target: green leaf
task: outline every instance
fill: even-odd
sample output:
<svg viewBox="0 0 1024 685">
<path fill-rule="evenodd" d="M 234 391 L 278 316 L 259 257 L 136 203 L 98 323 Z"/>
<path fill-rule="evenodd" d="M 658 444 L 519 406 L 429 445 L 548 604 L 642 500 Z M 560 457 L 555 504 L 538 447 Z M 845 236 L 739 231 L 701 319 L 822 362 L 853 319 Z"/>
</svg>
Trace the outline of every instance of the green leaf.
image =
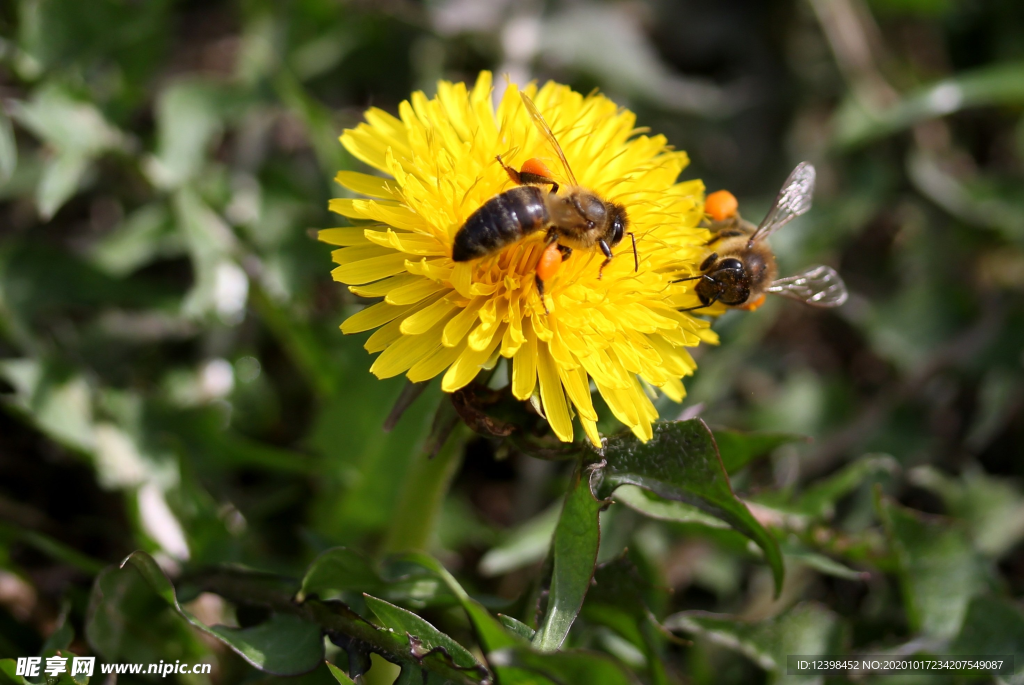
<svg viewBox="0 0 1024 685">
<path fill-rule="evenodd" d="M 602 654 L 580 650 L 553 652 L 540 652 L 524 647 L 508 647 L 490 655 L 490 659 L 498 674 L 501 685 L 559 685 L 563 684 L 610 685 L 638 685 L 636 678 L 615 661 Z"/>
<path fill-rule="evenodd" d="M 320 627 L 291 614 L 273 614 L 268 620 L 250 628 L 235 628 L 216 625 L 208 627 L 179 608 L 180 613 L 195 626 L 219 639 L 255 667 L 266 672 L 282 675 L 291 675 L 305 673 L 315 669 L 324 656 Z"/>
<path fill-rule="evenodd" d="M 1014 655 L 1016 677 L 1011 682 L 1018 683 L 1024 682 L 1024 671 L 1020 668 L 1024 661 L 1024 611 L 1011 601 L 988 596 L 981 596 L 973 599 L 969 605 L 959 632 L 947 649 L 947 653 L 953 655 Z"/>
<path fill-rule="evenodd" d="M 354 681 L 343 671 L 333 664 L 327 661 L 326 664 L 331 674 L 337 681 L 339 685 L 355 685 Z"/>
<path fill-rule="evenodd" d="M 947 520 L 936 517 L 929 517 L 901 506 L 877 493 L 876 504 L 890 543 L 895 553 L 906 613 L 911 627 L 929 636 L 940 638 L 949 638 L 956 634 L 972 598 L 983 590 L 986 580 L 986 574 L 963 529 Z"/>
<path fill-rule="evenodd" d="M 650 491 L 634 485 L 623 485 L 616 489 L 613 498 L 616 502 L 621 503 L 651 518 L 679 523 L 704 525 L 712 528 L 725 529 L 730 528 L 729 524 L 722 520 L 704 512 L 696 507 L 683 502 L 663 499 Z"/>
<path fill-rule="evenodd" d="M 509 532 L 502 542 L 488 550 L 482 557 L 478 567 L 479 572 L 486 577 L 497 576 L 542 560 L 550 547 L 562 508 L 560 501 Z"/>
<path fill-rule="evenodd" d="M 427 654 L 436 650 L 444 652 L 458 668 L 479 670 L 482 675 L 486 672 L 484 668 L 468 650 L 449 636 L 439 631 L 430 623 L 413 613 L 394 605 L 369 595 L 364 595 L 367 605 L 380 620 L 384 626 L 398 633 L 407 635 L 413 652 L 423 658 Z"/>
<path fill-rule="evenodd" d="M 590 482 L 593 471 L 580 463 L 575 470 L 554 535 L 552 546 L 552 570 L 545 614 L 532 641 L 533 645 L 543 651 L 553 651 L 561 646 L 581 608 L 592 579 L 600 541 L 600 531 L 598 517 L 602 503 L 595 498 L 591 490 Z"/>
<path fill-rule="evenodd" d="M 0 185 L 6 184 L 13 174 L 17 165 L 18 155 L 16 142 L 10 120 L 1 110 L 0 113 Z"/>
<path fill-rule="evenodd" d="M 784 541 L 781 546 L 784 555 L 787 559 L 791 559 L 823 574 L 848 580 L 861 581 L 868 579 L 871 574 L 853 569 L 827 556 L 807 548 L 801 544 L 789 541 Z"/>
<path fill-rule="evenodd" d="M 784 572 L 783 561 L 777 542 L 751 514 L 747 508 L 733 493 L 711 432 L 700 419 L 654 424 L 654 437 L 644 444 L 630 434 L 609 438 L 602 455 L 606 464 L 595 471 L 592 483 L 596 497 L 606 499 L 621 485 L 631 484 L 649 490 L 662 497 L 690 504 L 723 521 L 755 542 L 763 551 L 774 577 L 776 593 L 781 591 Z"/>
<path fill-rule="evenodd" d="M 982 553 L 997 559 L 1011 550 L 1024 536 L 1024 497 L 1019 486 L 1011 480 L 992 477 L 976 467 L 966 469 L 960 478 L 952 478 L 929 466 L 917 467 L 908 474 L 914 484 L 932 491 L 940 496 L 951 515 L 964 521 L 968 527 L 973 544 Z"/>
<path fill-rule="evenodd" d="M 838 617 L 829 609 L 814 603 L 803 603 L 779 616 L 758 622 L 750 622 L 731 617 L 700 612 L 683 612 L 667 618 L 664 623 L 669 628 L 704 637 L 715 643 L 743 654 L 765 670 L 778 676 L 785 674 L 787 655 L 795 654 L 812 656 L 837 653 L 840 641 L 840 625 Z M 790 679 L 786 682 L 821 682 L 816 677 Z"/>
<path fill-rule="evenodd" d="M 526 640 L 532 640 L 536 632 L 533 628 L 513 617 L 500 613 L 496 616 L 504 627 L 514 634 Z"/>
<path fill-rule="evenodd" d="M 13 658 L 5 658 L 0 660 L 0 682 L 8 682 L 14 685 L 34 685 L 22 676 L 16 675 L 17 669 L 17 661 Z"/>
<path fill-rule="evenodd" d="M 91 600 L 86 632 L 90 641 L 108 661 L 118 660 L 117 656 L 136 658 L 126 652 L 120 637 L 138 628 L 137 621 L 131 621 L 132 615 L 122 605 L 123 597 L 128 591 L 144 598 L 145 590 L 139 587 L 139 580 L 178 616 L 196 628 L 220 640 L 256 668 L 280 675 L 294 675 L 312 671 L 323 661 L 324 653 L 320 627 L 295 615 L 274 613 L 266 622 L 247 628 L 234 628 L 223 626 L 207 626 L 182 608 L 179 604 L 172 584 L 153 559 L 143 552 L 134 552 L 120 566 L 107 569 L 97 578 Z"/>
<path fill-rule="evenodd" d="M 124 148 L 127 144 L 124 134 L 109 124 L 95 105 L 73 97 L 61 86 L 51 83 L 36 90 L 29 102 L 9 101 L 9 110 L 12 117 L 20 124 L 47 143 L 52 149 L 87 159 L 114 148 Z"/>
<path fill-rule="evenodd" d="M 414 608 L 422 608 L 429 605 L 453 603 L 453 598 L 442 581 L 421 566 L 407 563 L 401 558 L 386 560 L 382 567 L 360 552 L 344 547 L 328 549 L 319 555 L 308 568 L 298 595 L 300 601 L 314 595 L 322 599 L 342 599 L 350 602 L 361 597 L 363 593 L 370 594 L 384 598 L 388 601 Z"/>
<path fill-rule="evenodd" d="M 202 79 L 181 80 L 161 91 L 156 106 L 155 114 L 157 126 L 157 153 L 146 162 L 146 171 L 153 183 L 163 189 L 173 189 L 181 186 L 198 175 L 204 165 L 207 148 L 220 133 L 223 126 L 223 101 L 225 85 Z"/>
<path fill-rule="evenodd" d="M 40 214 L 44 221 L 50 220 L 56 213 L 75 193 L 90 164 L 90 159 L 77 152 L 60 153 L 46 161 L 37 191 L 36 202 Z"/>
<path fill-rule="evenodd" d="M 724 467 L 729 474 L 734 474 L 754 459 L 766 455 L 778 447 L 786 444 L 809 440 L 805 436 L 789 433 L 767 432 L 744 432 L 721 428 L 716 428 L 712 430 Z"/>
<path fill-rule="evenodd" d="M 179 235 L 170 232 L 171 222 L 166 206 L 161 203 L 151 203 L 140 208 L 129 215 L 113 230 L 103 236 L 90 247 L 89 260 L 107 274 L 117 277 L 123 277 L 160 257 L 176 256 L 184 251 L 184 244 Z"/>
<path fill-rule="evenodd" d="M 376 592 L 384 585 L 374 562 L 368 557 L 357 551 L 343 547 L 328 549 L 319 555 L 307 569 L 298 597 L 301 602 L 311 595 L 316 595 L 323 599 L 336 598 L 347 592 L 364 593 Z"/>
<path fill-rule="evenodd" d="M 629 643 L 632 648 L 641 652 L 649 671 L 652 682 L 661 685 L 669 682 L 663 663 L 662 645 L 668 632 L 656 619 L 649 607 L 644 591 L 647 582 L 641 575 L 639 570 L 626 554 L 616 559 L 599 565 L 595 572 L 594 585 L 589 594 L 582 615 L 589 622 L 605 626 Z"/>
<path fill-rule="evenodd" d="M 1024 63 L 990 65 L 976 70 L 962 72 L 953 77 L 916 89 L 881 111 L 868 111 L 857 97 L 850 96 L 836 114 L 834 122 L 834 139 L 839 146 L 856 146 L 902 131 L 922 121 L 947 115 L 971 107 L 998 105 L 1018 105 L 1024 103 Z"/>
<path fill-rule="evenodd" d="M 295 588 L 277 577 L 234 568 L 224 568 L 196 577 L 197 589 L 216 593 L 238 604 L 265 606 L 277 614 L 293 616 L 320 627 L 333 642 L 348 652 L 350 677 L 357 677 L 368 669 L 372 659 L 378 663 L 383 663 L 375 654 L 394 664 L 404 664 L 415 667 L 416 673 L 428 673 L 428 683 L 438 683 L 448 681 L 465 685 L 480 685 L 487 675 L 482 667 L 463 668 L 456 664 L 448 654 L 439 650 L 425 651 L 403 633 L 371 623 L 342 602 L 336 600 L 324 601 L 310 597 L 300 604 L 294 600 Z"/>
<path fill-rule="evenodd" d="M 498 619 L 493 616 L 477 601 L 471 598 L 451 574 L 437 560 L 427 555 L 419 553 L 404 556 L 409 562 L 418 564 L 431 571 L 444 581 L 451 591 L 458 599 L 474 627 L 478 639 L 486 655 L 499 649 L 519 646 L 525 644 L 518 634 L 506 630 Z"/>
<path fill-rule="evenodd" d="M 861 458 L 824 480 L 819 482 L 803 491 L 790 510 L 816 518 L 827 519 L 832 518 L 836 502 L 857 488 L 867 479 L 883 473 L 895 473 L 900 467 L 893 458 L 887 455 L 870 455 Z"/>
</svg>

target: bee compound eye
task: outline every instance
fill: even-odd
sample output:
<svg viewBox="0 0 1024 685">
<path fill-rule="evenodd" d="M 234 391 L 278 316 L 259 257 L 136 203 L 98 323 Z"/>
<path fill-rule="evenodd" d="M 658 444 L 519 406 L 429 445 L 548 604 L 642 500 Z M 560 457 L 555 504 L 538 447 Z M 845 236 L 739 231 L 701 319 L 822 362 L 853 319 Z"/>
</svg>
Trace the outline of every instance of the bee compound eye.
<svg viewBox="0 0 1024 685">
<path fill-rule="evenodd" d="M 725 258 L 719 262 L 719 268 L 722 269 L 736 271 L 743 271 L 743 265 L 741 261 L 735 258 Z"/>
</svg>

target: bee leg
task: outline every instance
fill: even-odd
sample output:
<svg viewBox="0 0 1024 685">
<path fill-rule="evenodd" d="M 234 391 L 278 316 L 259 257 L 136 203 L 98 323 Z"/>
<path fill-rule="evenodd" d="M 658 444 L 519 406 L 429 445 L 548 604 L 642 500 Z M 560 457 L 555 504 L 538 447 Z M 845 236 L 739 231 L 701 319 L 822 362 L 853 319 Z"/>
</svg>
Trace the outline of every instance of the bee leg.
<svg viewBox="0 0 1024 685">
<path fill-rule="evenodd" d="M 714 304 L 719 300 L 717 295 L 705 304 L 701 304 L 694 307 L 686 308 L 677 310 L 681 312 L 686 312 L 693 311 L 712 306 Z"/>
<path fill-rule="evenodd" d="M 505 164 L 500 155 L 496 155 L 496 160 L 502 167 L 512 181 L 518 185 L 523 185 L 520 173 L 515 169 Z"/>
<path fill-rule="evenodd" d="M 720 297 L 720 293 L 716 293 L 707 303 L 703 303 L 694 307 L 677 310 L 681 312 L 686 312 L 698 310 L 704 308 L 709 307 L 716 303 Z M 712 282 L 715 282 L 713 278 L 705 274 L 695 278 L 705 278 Z M 694 280 L 692 279 L 680 279 L 683 280 Z"/>
<path fill-rule="evenodd" d="M 511 180 L 518 185 L 551 185 L 551 193 L 557 193 L 559 188 L 558 183 L 552 179 L 542 175 L 525 170 L 518 171 L 504 163 L 500 155 L 496 155 L 496 159 L 508 175 Z"/>
<path fill-rule="evenodd" d="M 708 270 L 718 259 L 718 254 L 713 252 L 703 261 L 699 267 L 699 270 L 703 272 Z"/>
<path fill-rule="evenodd" d="M 639 260 L 637 251 L 635 234 L 631 231 L 629 235 L 631 239 L 634 256 L 635 272 L 639 272 Z"/>
<path fill-rule="evenodd" d="M 564 245 L 558 244 L 557 249 L 561 254 L 561 258 L 563 262 L 567 260 L 571 255 L 572 253 L 572 248 Z"/>
<path fill-rule="evenodd" d="M 538 293 L 539 296 L 546 315 L 551 314 L 547 306 L 544 294 L 545 291 L 544 282 L 539 275 L 535 275 L 535 282 Z"/>
<path fill-rule="evenodd" d="M 604 240 L 600 240 L 598 244 L 606 259 L 602 263 L 599 269 L 599 273 L 598 280 L 602 278 L 604 268 L 612 261 L 613 255 L 611 249 Z"/>
</svg>

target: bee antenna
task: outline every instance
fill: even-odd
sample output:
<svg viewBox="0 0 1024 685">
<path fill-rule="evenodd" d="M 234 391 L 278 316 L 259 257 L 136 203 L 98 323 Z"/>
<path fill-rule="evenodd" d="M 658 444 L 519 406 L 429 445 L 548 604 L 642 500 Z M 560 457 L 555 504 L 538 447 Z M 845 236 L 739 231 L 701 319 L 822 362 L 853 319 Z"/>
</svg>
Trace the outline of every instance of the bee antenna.
<svg viewBox="0 0 1024 685">
<path fill-rule="evenodd" d="M 631 231 L 628 233 L 631 238 L 634 255 L 635 268 L 635 272 L 638 272 L 639 268 L 639 262 L 636 244 L 636 238 L 634 232 Z"/>
</svg>

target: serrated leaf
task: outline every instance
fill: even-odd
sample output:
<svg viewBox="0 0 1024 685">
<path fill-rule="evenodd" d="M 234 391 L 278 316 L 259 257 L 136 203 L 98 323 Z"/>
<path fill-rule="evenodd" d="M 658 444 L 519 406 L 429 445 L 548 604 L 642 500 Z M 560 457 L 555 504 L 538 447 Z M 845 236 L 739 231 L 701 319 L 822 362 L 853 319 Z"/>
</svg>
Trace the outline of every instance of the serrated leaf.
<svg viewBox="0 0 1024 685">
<path fill-rule="evenodd" d="M 273 614 L 265 623 L 247 628 L 232 628 L 224 626 L 207 626 L 180 606 L 173 586 L 151 556 L 142 552 L 134 552 L 118 567 L 108 568 L 97 578 L 91 600 L 86 630 L 89 640 L 108 661 L 117 660 L 117 656 L 134 657 L 123 652 L 117 635 L 136 628 L 120 610 L 119 602 L 128 591 L 140 597 L 139 580 L 161 601 L 179 617 L 199 630 L 215 637 L 256 668 L 279 675 L 294 675 L 312 671 L 323 661 L 324 653 L 320 627 L 297 616 L 286 614 Z"/>
<path fill-rule="evenodd" d="M 531 644 L 543 651 L 556 650 L 561 646 L 581 608 L 592 579 L 600 541 L 600 532 L 598 516 L 602 503 L 593 496 L 590 485 L 591 471 L 580 464 L 576 469 L 556 527 L 552 544 L 552 573 L 547 599 L 547 608 Z"/>
<path fill-rule="evenodd" d="M 422 658 L 432 651 L 440 650 L 449 656 L 456 666 L 466 669 L 477 669 L 484 675 L 485 669 L 466 648 L 422 618 L 413 613 L 375 597 L 364 595 L 367 605 L 380 620 L 385 627 L 394 631 L 400 635 L 405 634 L 409 638 L 411 650 Z"/>
<path fill-rule="evenodd" d="M 976 555 L 964 530 L 950 521 L 936 517 L 929 517 L 901 506 L 887 498 L 877 494 L 876 503 L 890 543 L 895 553 L 906 614 L 912 628 L 932 637 L 949 638 L 955 635 L 964 617 L 970 600 L 984 589 L 986 578 L 984 569 Z"/>
<path fill-rule="evenodd" d="M 716 428 L 712 430 L 724 467 L 729 474 L 734 474 L 757 457 L 764 456 L 778 447 L 795 442 L 806 442 L 808 438 L 797 434 L 774 432 L 745 432 L 721 428 Z"/>
<path fill-rule="evenodd" d="M 653 439 L 644 444 L 630 434 L 610 437 L 601 455 L 607 464 L 596 471 L 592 483 L 596 497 L 606 500 L 621 485 L 635 485 L 651 491 L 663 498 L 684 502 L 722 520 L 752 540 L 761 548 L 773 574 L 777 594 L 781 590 L 784 573 L 783 560 L 776 541 L 733 493 L 711 432 L 701 420 L 655 423 Z"/>
<path fill-rule="evenodd" d="M 506 630 L 498 619 L 491 615 L 483 605 L 471 598 L 452 575 L 436 560 L 425 554 L 418 553 L 404 556 L 406 560 L 420 565 L 436 574 L 449 588 L 459 601 L 474 627 L 478 639 L 486 655 L 499 649 L 516 647 L 525 644 L 519 636 Z"/>
</svg>

